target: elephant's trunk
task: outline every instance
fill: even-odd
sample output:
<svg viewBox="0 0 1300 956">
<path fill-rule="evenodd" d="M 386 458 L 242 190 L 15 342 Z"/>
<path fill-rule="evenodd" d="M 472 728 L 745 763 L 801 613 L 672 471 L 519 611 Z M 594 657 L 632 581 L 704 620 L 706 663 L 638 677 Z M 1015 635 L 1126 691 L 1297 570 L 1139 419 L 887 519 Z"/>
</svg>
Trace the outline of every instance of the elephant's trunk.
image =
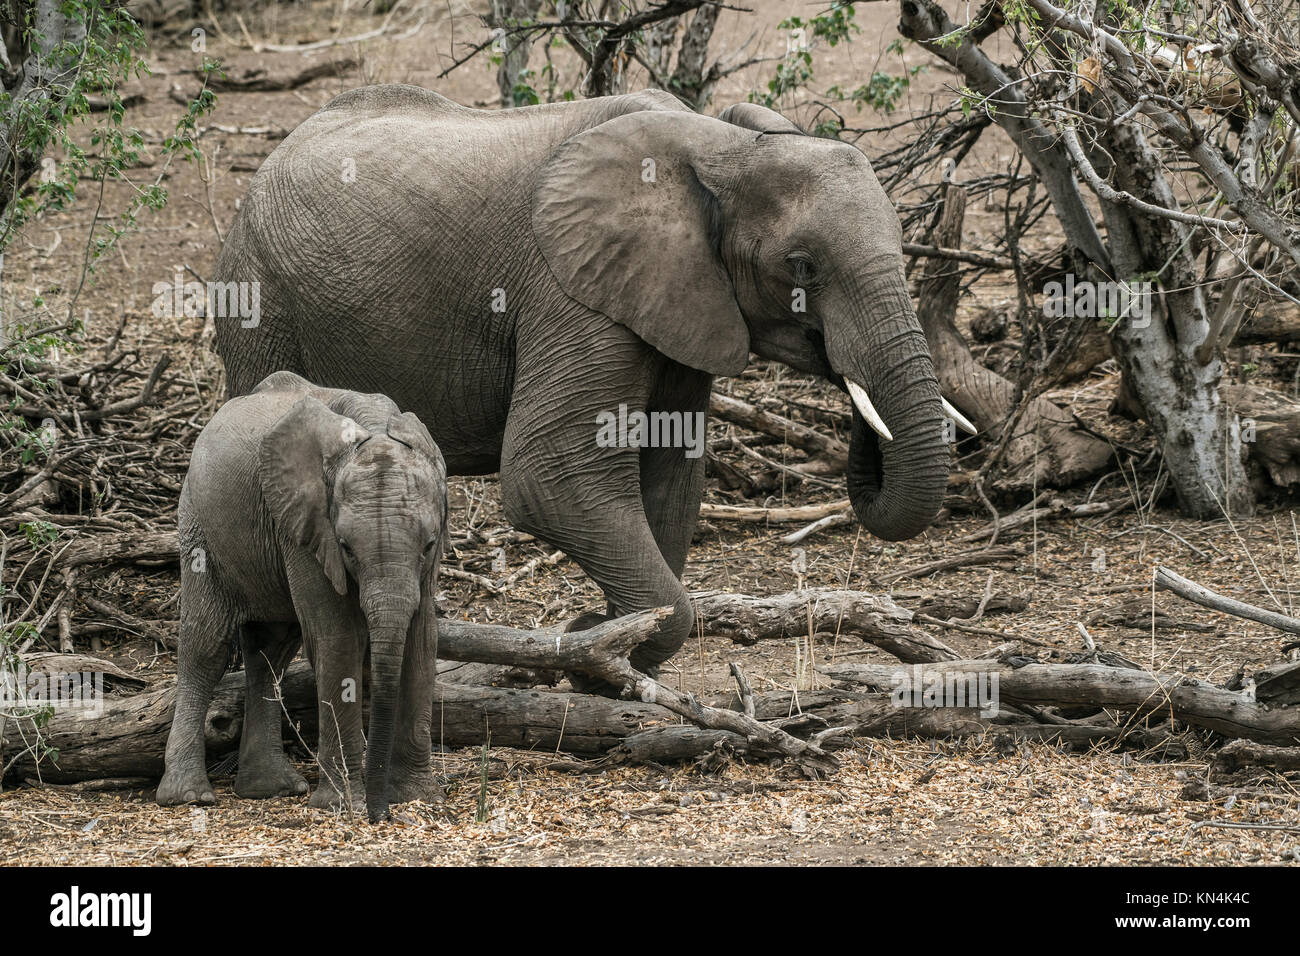
<svg viewBox="0 0 1300 956">
<path fill-rule="evenodd" d="M 395 726 L 401 685 L 403 660 L 409 625 L 416 607 L 408 600 L 363 600 L 369 631 L 370 653 L 370 704 L 365 771 L 365 792 L 368 817 L 371 823 L 387 820 L 389 813 L 389 788 Z"/>
<path fill-rule="evenodd" d="M 869 274 L 859 283 L 848 321 L 826 321 L 827 348 L 832 367 L 848 382 L 861 388 L 850 390 L 854 405 L 847 479 L 849 496 L 861 525 L 882 540 L 904 540 L 927 529 L 943 504 L 949 468 L 949 454 L 939 387 L 924 335 L 916 318 L 900 265 Z M 864 418 L 862 392 L 878 417 L 892 437 L 887 440 Z"/>
</svg>

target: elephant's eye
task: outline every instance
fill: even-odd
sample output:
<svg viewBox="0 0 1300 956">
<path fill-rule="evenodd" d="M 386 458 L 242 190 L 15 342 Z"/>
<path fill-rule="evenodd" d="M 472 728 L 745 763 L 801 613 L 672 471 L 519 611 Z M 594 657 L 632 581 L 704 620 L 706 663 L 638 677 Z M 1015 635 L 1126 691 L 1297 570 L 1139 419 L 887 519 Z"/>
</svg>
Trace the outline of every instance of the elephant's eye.
<svg viewBox="0 0 1300 956">
<path fill-rule="evenodd" d="M 797 285 L 804 285 L 812 281 L 817 276 L 817 268 L 811 257 L 803 253 L 795 253 L 786 257 L 786 262 Z"/>
<path fill-rule="evenodd" d="M 346 541 L 340 538 L 338 541 L 339 546 L 344 555 L 349 558 L 353 558 L 354 557 L 352 549 Z"/>
<path fill-rule="evenodd" d="M 423 550 L 423 554 L 426 558 L 430 557 L 433 553 L 437 544 L 437 538 L 427 543 Z"/>
</svg>

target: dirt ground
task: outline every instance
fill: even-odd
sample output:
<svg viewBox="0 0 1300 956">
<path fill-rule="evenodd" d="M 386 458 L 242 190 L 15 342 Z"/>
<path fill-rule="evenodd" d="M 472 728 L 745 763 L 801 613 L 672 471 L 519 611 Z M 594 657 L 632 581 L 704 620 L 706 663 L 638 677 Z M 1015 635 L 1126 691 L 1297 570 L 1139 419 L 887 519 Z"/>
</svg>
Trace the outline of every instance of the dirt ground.
<svg viewBox="0 0 1300 956">
<path fill-rule="evenodd" d="M 838 753 L 844 766 L 830 781 L 801 781 L 784 769 L 736 763 L 706 773 L 696 768 L 550 768 L 551 755 L 493 751 L 486 823 L 475 823 L 481 759 L 475 750 L 437 755 L 449 795 L 445 807 L 403 806 L 392 822 L 376 826 L 310 809 L 301 798 L 254 802 L 233 800 L 230 778 L 217 778 L 219 805 L 205 810 L 157 808 L 148 790 L 101 793 L 75 787 L 23 786 L 0 793 L 0 864 L 275 864 L 298 863 L 715 864 L 739 863 L 938 864 L 1242 864 L 1300 862 L 1300 797 L 1295 778 L 1274 774 L 1207 787 L 1206 738 L 1187 733 L 1188 760 L 1170 764 L 1100 748 L 1084 753 L 1039 744 L 866 740 Z M 1265 503 L 1251 520 L 1194 523 L 1180 518 L 1168 499 L 1151 504 L 1157 465 L 1114 471 L 1096 483 L 1061 494 L 1068 501 L 1125 499 L 1131 508 L 1093 520 L 1045 521 L 1001 536 L 1021 553 L 1012 561 L 886 584 L 891 574 L 972 546 L 959 540 L 989 523 L 987 513 L 955 509 L 915 541 L 885 544 L 844 526 L 819 533 L 800 543 L 807 569 L 797 571 L 797 552 L 779 539 L 793 528 L 702 521 L 685 578 L 691 590 L 714 588 L 761 595 L 820 585 L 893 592 L 905 606 L 924 591 L 979 597 L 987 588 L 1028 602 L 1021 612 L 987 615 L 980 624 L 1000 636 L 942 630 L 942 640 L 973 654 L 1010 640 L 1048 661 L 1081 649 L 1081 621 L 1099 645 L 1147 665 L 1218 682 L 1280 660 L 1285 636 L 1262 626 L 1196 608 L 1152 589 L 1152 570 L 1160 563 L 1223 593 L 1290 612 L 1300 596 L 1300 538 L 1288 503 Z M 361 58 L 361 63 L 286 93 L 222 93 L 201 142 L 212 175 L 205 184 L 194 165 L 174 165 L 165 176 L 171 201 L 124 240 L 77 302 L 87 313 L 89 342 L 103 342 L 126 318 L 123 340 L 138 344 L 147 365 L 164 348 L 175 352 L 207 419 L 222 396 L 220 364 L 201 329 L 150 316 L 151 287 L 180 272 L 206 278 L 254 170 L 287 132 L 339 92 L 367 82 L 415 82 L 469 105 L 496 106 L 494 70 L 480 60 L 438 77 L 465 43 L 483 37 L 479 2 L 400 5 L 384 37 L 303 54 L 245 48 L 252 43 L 298 44 L 373 31 L 384 17 L 333 3 L 274 5 L 206 24 L 207 55 L 221 58 L 232 77 L 256 69 L 288 75 L 319 59 Z M 499 596 L 452 577 L 444 579 L 440 603 L 448 615 L 528 626 L 557 624 L 598 605 L 597 592 L 575 565 L 561 559 Z M 93 218 L 93 197 L 84 196 L 72 212 L 31 224 L 5 259 L 8 294 L 66 304 Z M 759 690 L 815 687 L 800 645 L 768 641 L 748 648 L 710 638 L 684 648 L 662 679 L 709 697 L 731 691 L 728 662 L 739 662 Z M 183 110 L 168 91 L 192 95 L 198 86 L 188 24 L 153 32 L 149 60 L 154 74 L 132 85 L 146 100 L 127 114 L 156 148 Z M 886 48 L 896 36 L 896 4 L 859 4 L 860 36 L 817 59 L 817 87 L 856 82 L 876 69 L 902 69 Z M 817 13 L 824 4 L 760 1 L 753 17 L 723 11 L 714 52 L 783 53 L 782 17 Z M 782 413 L 806 404 L 839 407 L 833 389 L 765 365 L 717 386 Z M 1145 452 L 1152 444 L 1142 428 L 1105 412 L 1117 382 L 1104 370 L 1056 397 L 1117 444 Z M 133 596 L 133 612 L 174 632 L 174 573 L 118 570 L 103 585 Z M 505 529 L 494 479 L 453 482 L 452 534 Z M 156 682 L 168 679 L 172 656 L 124 633 L 106 640 L 104 655 Z M 502 558 L 511 570 L 550 550 L 532 542 L 453 554 L 447 565 L 478 574 Z M 916 77 L 900 108 L 918 110 L 949 93 L 955 78 L 932 65 Z M 771 62 L 747 67 L 720 84 L 710 109 L 714 113 L 770 79 Z M 771 504 L 809 504 L 843 497 L 843 479 L 772 490 Z M 971 158 L 971 176 L 999 167 L 1011 149 L 993 130 Z M 962 302 L 961 321 L 1012 293 L 992 277 Z M 1002 215 L 973 202 L 967 232 L 972 247 L 1001 227 Z M 819 662 L 854 655 L 886 659 L 868 646 L 820 638 L 813 650 Z M 713 481 L 705 501 L 757 505 Z M 126 203 L 128 187 L 109 185 L 105 215 Z M 571 61 L 556 50 L 562 87 L 577 85 Z M 902 55 L 907 65 L 932 61 L 910 45 Z M 869 155 L 888 142 L 883 133 L 860 142 Z M 142 182 L 157 174 L 148 164 L 136 171 Z"/>
</svg>

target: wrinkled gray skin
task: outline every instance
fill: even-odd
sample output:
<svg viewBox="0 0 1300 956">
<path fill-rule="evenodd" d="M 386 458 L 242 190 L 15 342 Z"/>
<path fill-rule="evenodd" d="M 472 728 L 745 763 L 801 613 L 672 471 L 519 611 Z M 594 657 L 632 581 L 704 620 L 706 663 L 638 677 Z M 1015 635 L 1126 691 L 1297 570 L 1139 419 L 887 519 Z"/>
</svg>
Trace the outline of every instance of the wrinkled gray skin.
<svg viewBox="0 0 1300 956">
<path fill-rule="evenodd" d="M 693 629 L 692 607 L 680 579 L 703 491 L 704 461 L 671 449 L 600 448 L 595 442 L 597 414 L 619 409 L 706 411 L 712 377 L 742 372 L 751 352 L 843 385 L 846 377 L 864 386 L 894 438 L 885 443 L 854 412 L 847 486 L 865 529 L 889 541 L 915 536 L 929 525 L 942 503 L 948 467 L 938 383 L 904 283 L 899 219 L 862 154 L 849 145 L 807 136 L 777 114 L 753 105 L 732 106 L 718 120 L 689 112 L 660 91 L 497 112 L 466 109 L 434 93 L 410 86 L 375 86 L 342 94 L 292 133 L 255 176 L 219 263 L 218 279 L 260 283 L 261 319 L 256 329 L 218 317 L 217 340 L 233 395 L 243 393 L 273 369 L 289 368 L 332 386 L 382 391 L 427 422 L 455 475 L 500 472 L 504 509 L 513 525 L 565 550 L 602 589 L 611 615 L 670 604 L 678 611 L 632 658 L 644 670 L 668 659 Z M 806 312 L 793 311 L 795 288 L 806 289 Z"/>
<path fill-rule="evenodd" d="M 312 665 L 320 698 L 318 755 L 322 772 L 312 807 L 365 806 L 372 821 L 386 818 L 389 804 L 436 796 L 429 756 L 437 639 L 434 599 L 446 517 L 446 470 L 441 454 L 420 421 L 385 397 L 316 387 L 292 373 L 280 372 L 219 410 L 197 440 L 180 499 L 181 594 L 176 703 L 157 800 L 162 805 L 215 802 L 205 767 L 204 725 L 214 688 L 239 644 L 246 669 L 247 695 L 235 791 L 240 797 L 259 798 L 305 793 L 308 785 L 286 760 L 275 683 L 302 644 Z M 362 739 L 362 678 L 369 650 L 369 735 Z"/>
</svg>

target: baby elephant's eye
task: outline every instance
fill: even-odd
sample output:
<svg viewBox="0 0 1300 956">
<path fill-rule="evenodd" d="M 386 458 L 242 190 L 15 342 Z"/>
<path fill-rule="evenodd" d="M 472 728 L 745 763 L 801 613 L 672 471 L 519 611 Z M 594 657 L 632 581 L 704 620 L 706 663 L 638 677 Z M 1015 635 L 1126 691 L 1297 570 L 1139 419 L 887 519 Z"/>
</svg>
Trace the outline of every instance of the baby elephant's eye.
<svg viewBox="0 0 1300 956">
<path fill-rule="evenodd" d="M 423 554 L 426 558 L 431 556 L 433 554 L 438 543 L 437 538 L 428 542 L 423 549 Z"/>
<path fill-rule="evenodd" d="M 353 557 L 353 553 L 349 544 L 344 539 L 338 539 L 338 544 L 344 555 L 350 558 Z"/>
</svg>

